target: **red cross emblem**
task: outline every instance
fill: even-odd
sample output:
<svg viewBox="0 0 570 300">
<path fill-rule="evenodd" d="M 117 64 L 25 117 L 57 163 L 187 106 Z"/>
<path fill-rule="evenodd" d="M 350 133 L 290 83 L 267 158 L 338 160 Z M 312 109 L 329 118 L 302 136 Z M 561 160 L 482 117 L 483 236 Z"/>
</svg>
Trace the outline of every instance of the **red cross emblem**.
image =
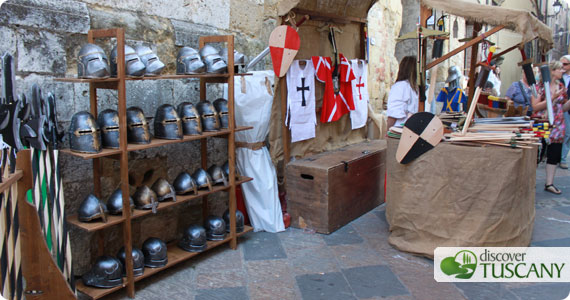
<svg viewBox="0 0 570 300">
<path fill-rule="evenodd" d="M 362 95 L 360 89 L 362 87 L 364 87 L 364 83 L 362 83 L 361 78 L 362 80 L 362 76 L 360 76 L 359 79 L 359 83 L 357 84 L 356 85 L 357 88 L 358 86 L 359 100 L 362 100 Z"/>
</svg>

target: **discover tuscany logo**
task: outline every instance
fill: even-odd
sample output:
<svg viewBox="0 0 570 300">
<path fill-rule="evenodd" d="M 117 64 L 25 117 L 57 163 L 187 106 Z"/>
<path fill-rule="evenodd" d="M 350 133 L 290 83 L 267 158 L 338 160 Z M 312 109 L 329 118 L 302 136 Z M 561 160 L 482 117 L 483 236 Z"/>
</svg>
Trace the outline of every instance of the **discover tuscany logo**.
<svg viewBox="0 0 570 300">
<path fill-rule="evenodd" d="M 439 282 L 570 282 L 570 247 L 437 247 L 434 252 L 434 279 Z"/>
</svg>

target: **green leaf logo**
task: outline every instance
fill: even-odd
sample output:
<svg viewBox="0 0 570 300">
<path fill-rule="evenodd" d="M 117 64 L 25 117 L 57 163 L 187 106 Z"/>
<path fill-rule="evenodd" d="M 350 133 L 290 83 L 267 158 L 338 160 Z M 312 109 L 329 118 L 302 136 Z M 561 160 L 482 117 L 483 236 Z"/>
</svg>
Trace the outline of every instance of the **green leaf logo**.
<svg viewBox="0 0 570 300">
<path fill-rule="evenodd" d="M 466 279 L 471 278 L 475 271 L 477 264 L 477 259 L 476 255 L 472 252 L 467 250 L 462 250 L 457 253 L 453 258 L 453 256 L 443 259 L 440 265 L 442 272 L 449 276 L 456 275 L 455 278 Z"/>
</svg>

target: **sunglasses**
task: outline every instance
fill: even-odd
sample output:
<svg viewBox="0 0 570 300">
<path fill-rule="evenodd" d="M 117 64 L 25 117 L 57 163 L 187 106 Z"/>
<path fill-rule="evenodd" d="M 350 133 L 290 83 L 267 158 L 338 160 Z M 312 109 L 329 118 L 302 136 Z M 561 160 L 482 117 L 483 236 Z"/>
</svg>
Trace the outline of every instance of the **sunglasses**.
<svg viewBox="0 0 570 300">
<path fill-rule="evenodd" d="M 561 64 L 565 66 L 570 65 L 570 63 L 563 63 Z"/>
</svg>

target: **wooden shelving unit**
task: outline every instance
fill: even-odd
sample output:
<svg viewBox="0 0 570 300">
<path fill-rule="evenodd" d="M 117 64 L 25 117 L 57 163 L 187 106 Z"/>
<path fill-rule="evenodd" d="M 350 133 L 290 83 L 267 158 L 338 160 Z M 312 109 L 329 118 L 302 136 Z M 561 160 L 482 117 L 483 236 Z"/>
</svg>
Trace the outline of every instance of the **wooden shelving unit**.
<svg viewBox="0 0 570 300">
<path fill-rule="evenodd" d="M 234 63 L 232 54 L 227 58 L 228 72 L 224 74 L 165 75 L 153 77 L 140 77 L 134 78 L 125 76 L 124 55 L 124 29 L 90 30 L 88 34 L 88 42 L 92 43 L 99 38 L 116 38 L 117 44 L 117 67 L 118 73 L 116 78 L 94 79 L 62 78 L 54 79 L 57 81 L 75 83 L 89 83 L 90 95 L 90 111 L 93 116 L 97 117 L 97 89 L 112 89 L 117 90 L 118 94 L 117 110 L 119 115 L 120 143 L 119 149 L 105 149 L 98 153 L 83 153 L 73 152 L 68 149 L 60 151 L 79 158 L 92 160 L 93 166 L 94 194 L 101 199 L 100 164 L 100 158 L 106 157 L 120 160 L 120 166 L 121 188 L 123 192 L 123 214 L 118 216 L 108 215 L 106 223 L 99 220 L 88 222 L 80 222 L 75 215 L 69 216 L 66 222 L 89 232 L 99 231 L 99 239 L 104 237 L 101 230 L 114 225 L 123 224 L 123 238 L 125 250 L 127 275 L 122 286 L 108 289 L 95 288 L 86 286 L 80 281 L 75 285 L 79 291 L 94 299 L 100 298 L 122 288 L 127 288 L 129 297 L 133 298 L 135 293 L 134 286 L 135 282 L 182 262 L 201 253 L 193 253 L 184 251 L 177 246 L 177 242 L 169 243 L 168 248 L 168 264 L 161 268 L 145 268 L 145 274 L 139 277 L 134 278 L 131 254 L 132 244 L 131 221 L 136 218 L 153 216 L 151 210 L 131 210 L 129 199 L 128 168 L 128 152 L 141 150 L 196 140 L 201 140 L 201 167 L 207 169 L 208 163 L 207 138 L 214 137 L 228 138 L 229 183 L 227 186 L 219 185 L 212 186 L 212 190 L 199 190 L 198 195 L 177 195 L 177 201 L 160 202 L 157 210 L 163 210 L 176 205 L 200 198 L 202 199 L 202 208 L 204 217 L 208 215 L 207 195 L 225 190 L 229 192 L 230 230 L 226 239 L 219 241 L 208 241 L 208 250 L 228 242 L 233 250 L 237 248 L 237 237 L 253 229 L 247 225 L 243 233 L 236 234 L 235 218 L 236 204 L 235 193 L 236 185 L 254 179 L 246 177 L 236 177 L 235 166 L 235 132 L 249 129 L 253 127 L 236 127 L 234 115 L 234 76 L 246 76 L 251 74 L 236 74 L 233 67 Z M 193 78 L 200 79 L 200 101 L 206 100 L 206 83 L 228 83 L 228 91 L 229 129 L 212 132 L 205 132 L 201 135 L 187 136 L 180 140 L 153 139 L 150 144 L 142 145 L 128 144 L 126 126 L 126 81 L 137 80 L 168 80 L 189 79 Z M 216 36 L 200 37 L 199 44 L 200 49 L 207 43 L 225 43 L 228 49 L 228 53 L 233 53 L 234 45 L 234 37 L 230 35 Z M 99 255 L 105 254 L 104 243 L 99 240 Z"/>
</svg>

